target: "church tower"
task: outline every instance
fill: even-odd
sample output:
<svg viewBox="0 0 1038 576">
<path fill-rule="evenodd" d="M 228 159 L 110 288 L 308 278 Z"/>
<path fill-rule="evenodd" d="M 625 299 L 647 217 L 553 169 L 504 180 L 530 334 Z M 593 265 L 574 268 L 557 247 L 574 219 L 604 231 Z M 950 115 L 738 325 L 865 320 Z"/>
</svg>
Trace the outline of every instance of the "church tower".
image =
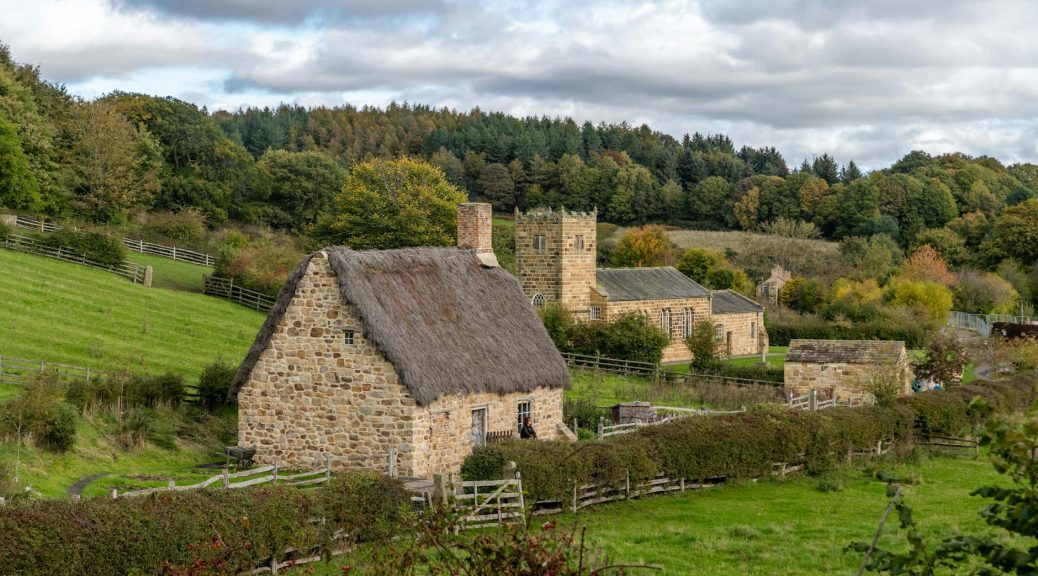
<svg viewBox="0 0 1038 576">
<path fill-rule="evenodd" d="M 595 285 L 597 247 L 596 242 L 596 226 L 597 212 L 566 212 L 564 208 L 558 212 L 547 209 L 536 209 L 524 214 L 515 209 L 515 238 L 516 274 L 527 297 L 538 307 L 548 303 L 560 303 L 579 318 L 588 319 L 590 304 L 590 291 Z"/>
</svg>

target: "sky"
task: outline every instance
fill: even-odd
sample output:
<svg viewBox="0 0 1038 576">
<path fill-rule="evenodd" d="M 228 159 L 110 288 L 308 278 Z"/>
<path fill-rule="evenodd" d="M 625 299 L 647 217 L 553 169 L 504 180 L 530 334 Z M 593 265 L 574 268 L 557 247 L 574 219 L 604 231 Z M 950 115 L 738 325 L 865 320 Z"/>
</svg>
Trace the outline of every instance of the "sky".
<svg viewBox="0 0 1038 576">
<path fill-rule="evenodd" d="M 993 156 L 1006 163 L 1038 161 L 1038 3 L 1027 0 L 765 0 L 631 1 L 325 0 L 0 0 L 0 43 L 8 44 L 16 61 L 38 65 L 45 79 L 65 85 L 72 94 L 91 99 L 117 89 L 179 98 L 213 110 L 277 104 L 383 106 L 395 100 L 466 110 L 476 107 L 523 116 L 569 116 L 578 121 L 643 124 L 679 138 L 686 133 L 726 133 L 740 146 L 776 146 L 791 166 L 825 152 L 868 169 L 885 167 L 911 150 Z"/>
</svg>

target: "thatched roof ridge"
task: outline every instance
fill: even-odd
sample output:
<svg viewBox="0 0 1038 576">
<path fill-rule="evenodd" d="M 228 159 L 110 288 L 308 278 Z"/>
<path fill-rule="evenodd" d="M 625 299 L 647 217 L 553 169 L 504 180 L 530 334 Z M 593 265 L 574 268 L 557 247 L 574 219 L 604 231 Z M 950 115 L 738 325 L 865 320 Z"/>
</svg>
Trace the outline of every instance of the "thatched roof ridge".
<svg viewBox="0 0 1038 576">
<path fill-rule="evenodd" d="M 279 321 L 285 313 L 294 296 L 299 282 L 304 275 L 315 253 L 304 257 L 296 266 L 290 274 L 279 295 L 240 366 L 232 382 L 229 393 L 229 399 L 233 400 L 237 395 L 239 389 L 248 379 L 253 368 L 268 345 L 271 337 L 276 329 Z"/>
<path fill-rule="evenodd" d="M 905 343 L 901 341 L 869 340 L 824 340 L 792 339 L 785 360 L 786 365 L 793 363 L 836 363 L 859 364 L 879 364 L 899 361 L 906 353 Z"/>
<path fill-rule="evenodd" d="M 353 306 L 362 321 L 364 334 L 395 368 L 403 383 L 419 405 L 425 406 L 445 395 L 485 392 L 499 393 L 531 392 L 540 387 L 561 388 L 568 385 L 568 372 L 565 364 L 514 276 L 497 267 L 484 267 L 473 250 L 450 248 L 411 248 L 377 251 L 356 251 L 340 247 L 324 248 L 344 304 Z M 252 369 L 243 364 L 239 377 Z"/>
</svg>

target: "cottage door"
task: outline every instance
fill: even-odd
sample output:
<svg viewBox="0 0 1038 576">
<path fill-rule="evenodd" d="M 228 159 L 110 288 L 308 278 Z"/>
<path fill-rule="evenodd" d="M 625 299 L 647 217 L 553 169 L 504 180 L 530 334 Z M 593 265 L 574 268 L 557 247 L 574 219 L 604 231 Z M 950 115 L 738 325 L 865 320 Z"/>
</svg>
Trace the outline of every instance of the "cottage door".
<svg viewBox="0 0 1038 576">
<path fill-rule="evenodd" d="M 729 330 L 726 335 L 726 351 L 728 356 L 731 356 L 733 353 L 733 333 Z"/>
<path fill-rule="evenodd" d="M 487 420 L 487 408 L 478 408 L 472 410 L 471 433 L 473 447 L 483 446 L 486 442 Z"/>
</svg>

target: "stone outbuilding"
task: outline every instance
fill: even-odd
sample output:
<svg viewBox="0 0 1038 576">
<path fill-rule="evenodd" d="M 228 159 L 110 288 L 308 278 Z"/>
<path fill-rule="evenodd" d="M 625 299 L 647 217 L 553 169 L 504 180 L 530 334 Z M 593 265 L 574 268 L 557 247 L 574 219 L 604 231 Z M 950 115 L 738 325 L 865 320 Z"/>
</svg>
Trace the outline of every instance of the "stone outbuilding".
<svg viewBox="0 0 1038 576">
<path fill-rule="evenodd" d="M 873 396 L 870 389 L 877 384 L 897 385 L 901 395 L 910 394 L 913 376 L 904 341 L 858 340 L 809 340 L 793 339 L 790 344 L 785 360 L 784 377 L 786 391 L 795 396 L 803 396 L 813 389 L 835 396 L 838 400 L 861 399 Z"/>
<path fill-rule="evenodd" d="M 773 268 L 770 276 L 758 285 L 757 290 L 757 297 L 760 302 L 771 305 L 778 305 L 781 291 L 784 286 L 792 277 L 792 273 L 788 271 L 780 264 L 776 264 Z"/>
<path fill-rule="evenodd" d="M 490 437 L 517 434 L 519 422 L 530 415 L 540 438 L 550 439 L 569 432 L 562 423 L 562 393 L 568 385 L 568 369 L 515 278 L 495 265 L 490 248 L 490 205 L 459 206 L 459 248 L 414 248 L 379 251 L 358 251 L 331 246 L 304 257 L 292 273 L 233 381 L 231 395 L 238 397 L 238 444 L 257 447 L 256 461 L 302 468 L 321 465 L 328 458 L 338 467 L 388 471 L 392 459 L 399 475 L 413 477 L 458 471 L 465 457 Z"/>
<path fill-rule="evenodd" d="M 735 291 L 728 289 L 711 291 L 711 312 L 715 339 L 723 341 L 725 353 L 729 356 L 764 355 L 768 349 L 768 339 L 763 320 L 763 306 Z"/>
</svg>

